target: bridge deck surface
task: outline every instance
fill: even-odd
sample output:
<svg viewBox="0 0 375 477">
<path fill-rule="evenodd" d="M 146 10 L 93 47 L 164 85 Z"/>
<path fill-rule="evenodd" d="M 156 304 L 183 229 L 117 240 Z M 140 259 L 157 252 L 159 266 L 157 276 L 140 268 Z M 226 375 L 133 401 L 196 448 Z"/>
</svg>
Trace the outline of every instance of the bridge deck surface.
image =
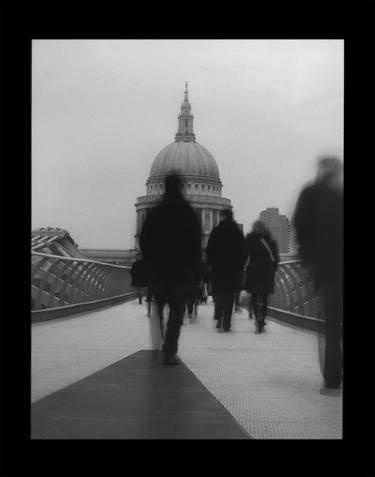
<svg viewBox="0 0 375 477">
<path fill-rule="evenodd" d="M 182 362 L 179 366 L 169 367 L 161 365 L 161 351 L 143 350 L 131 355 L 80 381 L 50 395 L 33 404 L 32 409 L 32 439 L 152 439 L 246 439 L 250 437 L 238 424 L 232 416 L 189 370 Z"/>
<path fill-rule="evenodd" d="M 183 325 L 181 333 L 179 355 L 189 369 L 249 434 L 255 439 L 342 439 L 342 389 L 329 393 L 321 392 L 322 381 L 318 357 L 318 340 L 315 333 L 269 320 L 267 334 L 254 335 L 254 323 L 248 319 L 245 312 L 233 314 L 233 332 L 220 334 L 215 331 L 213 318 L 213 303 L 199 307 L 199 323 Z M 40 399 L 77 382 L 105 368 L 116 363 L 114 367 L 126 365 L 125 358 L 140 350 L 150 349 L 149 324 L 144 307 L 133 301 L 91 313 L 32 325 L 32 402 L 37 404 Z"/>
</svg>

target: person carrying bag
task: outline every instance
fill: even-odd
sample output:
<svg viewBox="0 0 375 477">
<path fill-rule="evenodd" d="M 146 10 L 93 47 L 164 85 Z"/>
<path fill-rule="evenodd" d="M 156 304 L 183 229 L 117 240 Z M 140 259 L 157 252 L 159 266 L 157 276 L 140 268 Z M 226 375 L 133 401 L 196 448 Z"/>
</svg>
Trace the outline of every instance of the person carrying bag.
<svg viewBox="0 0 375 477">
<path fill-rule="evenodd" d="M 248 263 L 244 287 L 247 292 L 251 293 L 251 305 L 255 315 L 262 314 L 260 326 L 256 329 L 256 333 L 264 331 L 265 322 L 265 318 L 267 314 L 267 306 L 268 296 L 274 292 L 274 280 L 275 274 L 279 261 L 279 257 L 277 245 L 264 223 L 258 220 L 253 225 L 253 230 L 245 237 L 245 256 Z"/>
</svg>

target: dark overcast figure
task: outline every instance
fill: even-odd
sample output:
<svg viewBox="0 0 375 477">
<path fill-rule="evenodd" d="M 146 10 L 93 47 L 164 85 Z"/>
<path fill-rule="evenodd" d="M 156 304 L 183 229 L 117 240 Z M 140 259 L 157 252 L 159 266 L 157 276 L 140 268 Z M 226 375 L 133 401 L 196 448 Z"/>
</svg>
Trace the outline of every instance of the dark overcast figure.
<svg viewBox="0 0 375 477">
<path fill-rule="evenodd" d="M 343 166 L 342 161 L 335 157 L 324 157 L 319 160 L 317 175 L 315 181 L 304 188 L 299 196 L 292 221 L 296 230 L 296 236 L 299 246 L 299 252 L 304 263 L 311 272 L 316 290 L 322 299 L 323 305 L 325 325 L 325 343 L 323 371 L 326 386 L 331 389 L 340 387 L 342 380 L 342 361 L 341 338 L 343 278 Z"/>
<path fill-rule="evenodd" d="M 186 300 L 194 291 L 196 271 L 199 264 L 201 253 L 201 230 L 199 221 L 193 209 L 183 196 L 181 190 L 181 181 L 177 174 L 169 174 L 165 181 L 165 193 L 160 203 L 150 211 L 145 220 L 140 236 L 140 247 L 147 266 L 149 281 L 152 295 L 161 310 L 167 303 L 170 309 L 166 332 L 162 349 L 164 364 L 172 365 L 180 363 L 176 356 L 178 345 L 178 340 L 183 319 Z"/>
<path fill-rule="evenodd" d="M 231 330 L 231 320 L 234 302 L 234 298 L 235 292 L 238 287 L 239 280 L 243 265 L 243 251 L 244 235 L 233 218 L 232 210 L 226 209 L 221 212 L 222 221 L 212 230 L 209 238 L 206 251 L 209 265 L 212 267 L 212 292 L 215 299 L 215 317 L 217 321 L 216 327 L 220 330 L 227 332 Z"/>
<path fill-rule="evenodd" d="M 259 301 L 261 301 L 263 306 L 262 311 L 262 322 L 259 329 L 256 330 L 257 333 L 263 331 L 265 323 L 265 318 L 267 314 L 267 304 L 268 296 L 274 292 L 274 282 L 275 274 L 279 261 L 278 246 L 263 222 L 258 220 L 254 222 L 252 231 L 245 237 L 245 260 L 249 259 L 248 266 L 246 272 L 244 288 L 251 294 L 251 306 L 256 314 L 258 311 Z"/>
</svg>

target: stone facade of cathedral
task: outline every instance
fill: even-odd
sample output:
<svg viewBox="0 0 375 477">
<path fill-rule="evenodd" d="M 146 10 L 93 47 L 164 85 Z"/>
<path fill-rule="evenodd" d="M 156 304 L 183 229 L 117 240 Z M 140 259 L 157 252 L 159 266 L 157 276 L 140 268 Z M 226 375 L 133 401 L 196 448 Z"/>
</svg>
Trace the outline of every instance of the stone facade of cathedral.
<svg viewBox="0 0 375 477">
<path fill-rule="evenodd" d="M 206 247 L 209 235 L 213 227 L 218 224 L 220 211 L 227 208 L 232 208 L 230 200 L 222 197 L 222 185 L 217 164 L 214 158 L 208 150 L 197 142 L 193 129 L 193 116 L 188 98 L 188 91 L 186 82 L 184 100 L 181 106 L 181 110 L 178 116 L 178 130 L 175 136 L 175 141 L 171 143 L 161 150 L 152 163 L 149 176 L 146 183 L 146 195 L 138 197 L 136 204 L 136 223 L 135 246 L 138 247 L 138 241 L 141 229 L 148 210 L 156 205 L 160 200 L 164 192 L 164 181 L 168 173 L 175 170 L 180 176 L 183 183 L 183 191 L 186 198 L 190 203 L 199 217 L 202 227 L 202 246 Z"/>
</svg>

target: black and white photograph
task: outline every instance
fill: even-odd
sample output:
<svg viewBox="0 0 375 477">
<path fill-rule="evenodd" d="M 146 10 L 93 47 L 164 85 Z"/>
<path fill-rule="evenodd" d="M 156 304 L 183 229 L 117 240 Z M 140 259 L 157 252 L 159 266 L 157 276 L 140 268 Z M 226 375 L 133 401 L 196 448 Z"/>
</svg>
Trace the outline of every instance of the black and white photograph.
<svg viewBox="0 0 375 477">
<path fill-rule="evenodd" d="M 343 215 L 344 139 L 344 39 L 290 39 L 33 39 L 31 45 L 31 182 L 31 440 L 150 440 L 238 439 L 243 440 L 342 440 L 345 369 L 343 362 Z"/>
<path fill-rule="evenodd" d="M 96 2 L 14 2 L 2 0 L 0 6 L 0 197 L 1 212 L 0 319 L 0 476 L 170 476 L 375 477 L 374 456 L 374 246 L 375 68 L 375 2 L 342 2 L 227 4 Z"/>
</svg>

